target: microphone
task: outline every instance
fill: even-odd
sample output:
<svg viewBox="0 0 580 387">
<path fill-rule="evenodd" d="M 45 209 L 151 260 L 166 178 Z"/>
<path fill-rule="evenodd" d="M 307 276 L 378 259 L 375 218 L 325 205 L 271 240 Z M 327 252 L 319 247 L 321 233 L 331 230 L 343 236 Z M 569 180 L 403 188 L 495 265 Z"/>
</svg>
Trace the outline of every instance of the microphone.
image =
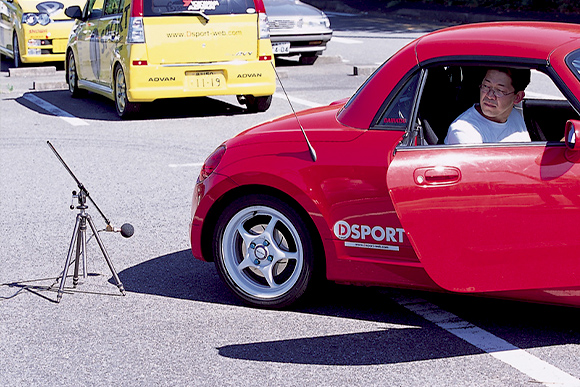
<svg viewBox="0 0 580 387">
<path fill-rule="evenodd" d="M 134 233 L 134 228 L 131 224 L 127 223 L 126 223 L 122 225 L 120 231 L 121 235 L 125 238 L 127 238 L 131 237 Z"/>
<path fill-rule="evenodd" d="M 121 228 L 114 228 L 113 226 L 109 225 L 108 224 L 104 231 L 111 232 L 120 232 L 121 235 L 125 238 L 130 238 L 134 233 L 134 228 L 131 224 L 127 223 L 126 223 L 121 226 Z"/>
</svg>

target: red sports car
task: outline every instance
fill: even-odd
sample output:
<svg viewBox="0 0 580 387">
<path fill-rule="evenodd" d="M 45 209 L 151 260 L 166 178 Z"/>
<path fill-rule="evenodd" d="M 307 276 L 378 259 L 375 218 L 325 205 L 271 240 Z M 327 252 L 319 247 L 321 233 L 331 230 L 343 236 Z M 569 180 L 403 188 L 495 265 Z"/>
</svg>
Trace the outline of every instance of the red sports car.
<svg viewBox="0 0 580 387">
<path fill-rule="evenodd" d="M 299 299 L 319 277 L 339 283 L 384 286 L 475 294 L 580 307 L 580 143 L 580 46 L 580 26 L 576 24 L 527 22 L 474 24 L 444 29 L 426 35 L 409 44 L 385 62 L 350 99 L 287 116 L 252 128 L 223 143 L 206 160 L 194 190 L 191 229 L 192 254 L 198 259 L 214 261 L 225 284 L 244 302 L 257 307 L 284 308 Z M 493 99 L 510 95 L 510 91 L 487 87 L 481 83 L 489 68 L 530 69 L 531 84 L 514 110 L 522 115 L 531 141 L 446 145 L 444 140 L 451 122 L 466 109 L 476 106 L 482 93 Z"/>
</svg>

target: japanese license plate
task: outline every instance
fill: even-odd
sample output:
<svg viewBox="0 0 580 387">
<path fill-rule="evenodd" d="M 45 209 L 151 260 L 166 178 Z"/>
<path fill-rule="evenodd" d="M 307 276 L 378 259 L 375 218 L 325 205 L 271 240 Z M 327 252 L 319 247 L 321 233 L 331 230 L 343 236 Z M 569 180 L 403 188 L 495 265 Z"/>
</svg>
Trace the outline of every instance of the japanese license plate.
<svg viewBox="0 0 580 387">
<path fill-rule="evenodd" d="M 53 53 L 65 53 L 67 44 L 67 39 L 54 39 L 52 40 L 53 50 L 52 48 Z"/>
<path fill-rule="evenodd" d="M 224 75 L 222 71 L 188 71 L 185 73 L 186 77 L 186 84 L 188 88 L 193 89 L 216 89 L 225 88 L 226 84 Z"/>
<path fill-rule="evenodd" d="M 288 54 L 290 51 L 290 42 L 275 42 L 277 43 L 272 43 L 272 46 L 273 54 Z"/>
</svg>

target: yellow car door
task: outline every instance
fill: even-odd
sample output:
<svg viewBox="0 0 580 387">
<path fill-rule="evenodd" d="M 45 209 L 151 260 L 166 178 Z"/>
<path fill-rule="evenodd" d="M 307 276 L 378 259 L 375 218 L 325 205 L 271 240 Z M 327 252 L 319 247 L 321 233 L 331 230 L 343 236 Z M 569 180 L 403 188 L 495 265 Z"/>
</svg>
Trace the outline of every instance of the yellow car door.
<svg viewBox="0 0 580 387">
<path fill-rule="evenodd" d="M 112 88 L 112 81 L 113 71 L 112 67 L 116 57 L 118 56 L 117 49 L 120 37 L 120 25 L 122 14 L 122 0 L 104 0 L 103 14 L 98 27 L 99 32 L 100 50 L 100 58 L 99 83 Z"/>
<path fill-rule="evenodd" d="M 100 49 L 99 26 L 103 11 L 104 0 L 90 0 L 85 7 L 84 14 L 87 15 L 87 19 L 79 23 L 76 30 L 77 42 L 77 68 L 79 80 L 98 81 L 100 76 Z"/>
</svg>

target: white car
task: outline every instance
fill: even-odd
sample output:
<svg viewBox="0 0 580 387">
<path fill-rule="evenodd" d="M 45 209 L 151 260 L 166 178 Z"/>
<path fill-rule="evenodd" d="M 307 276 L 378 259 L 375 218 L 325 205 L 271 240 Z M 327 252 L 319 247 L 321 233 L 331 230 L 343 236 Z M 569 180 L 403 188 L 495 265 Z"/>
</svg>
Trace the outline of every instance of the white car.
<svg viewBox="0 0 580 387">
<path fill-rule="evenodd" d="M 325 48 L 332 36 L 332 31 L 328 17 L 321 10 L 297 0 L 264 0 L 269 23 L 274 56 L 293 56 L 300 55 L 300 64 L 313 64 Z"/>
</svg>

